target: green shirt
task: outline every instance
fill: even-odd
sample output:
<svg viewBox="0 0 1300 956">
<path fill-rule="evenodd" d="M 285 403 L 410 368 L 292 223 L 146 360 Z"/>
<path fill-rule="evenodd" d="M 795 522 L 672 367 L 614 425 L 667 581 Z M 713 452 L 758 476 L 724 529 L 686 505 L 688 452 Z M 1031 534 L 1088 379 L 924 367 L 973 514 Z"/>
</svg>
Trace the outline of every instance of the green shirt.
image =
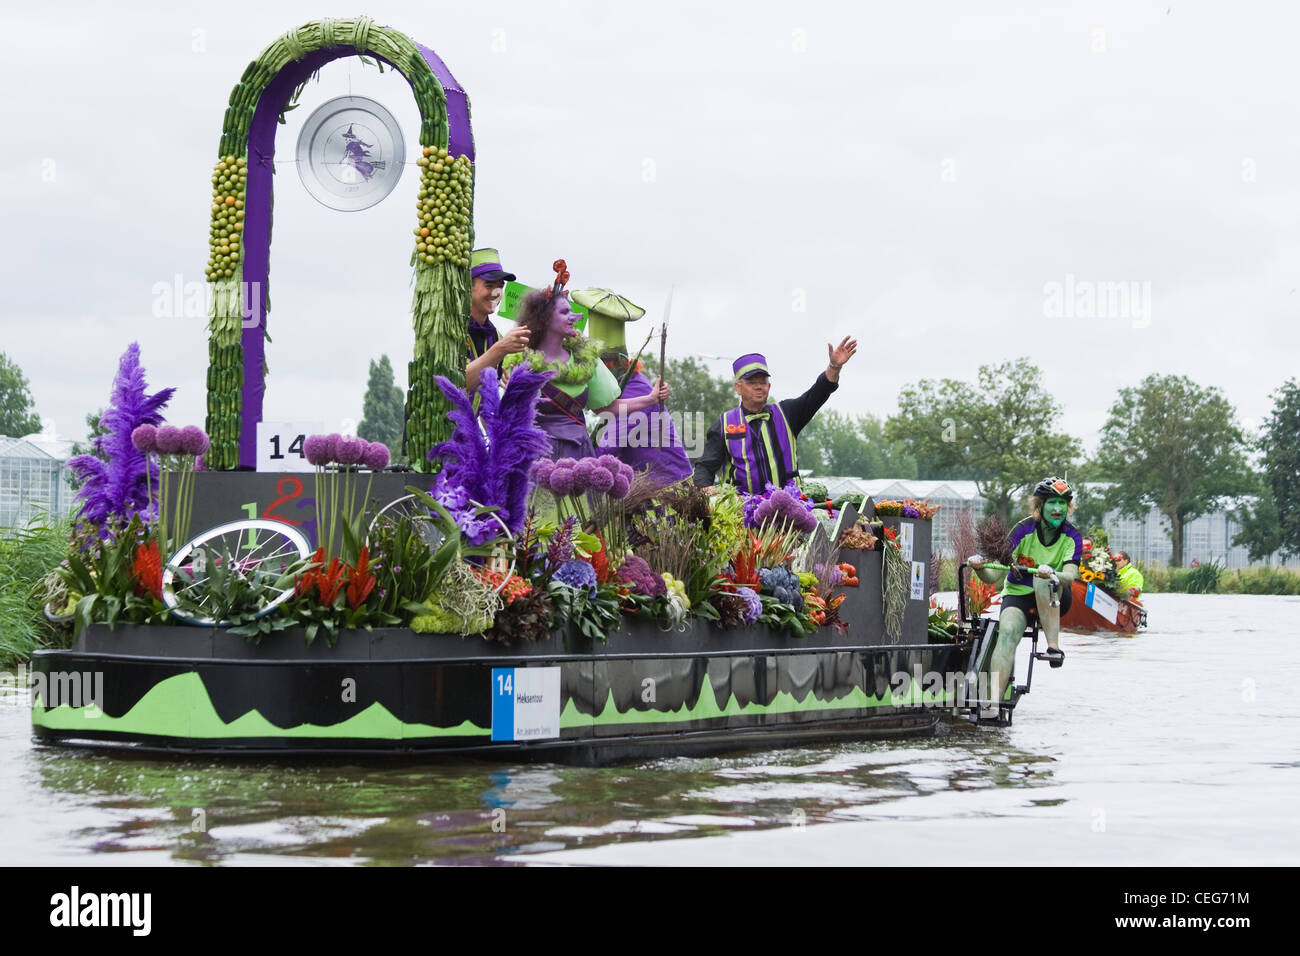
<svg viewBox="0 0 1300 956">
<path fill-rule="evenodd" d="M 1082 554 L 1082 534 L 1068 521 L 1063 522 L 1055 539 L 1050 545 L 1043 542 L 1036 520 L 1032 516 L 1024 519 L 1013 528 L 1008 538 L 1012 553 L 1012 569 L 1007 575 L 1002 594 L 1016 595 L 1033 593 L 1032 577 L 1035 569 L 1041 565 L 1048 565 L 1058 572 L 1068 563 L 1078 564 Z"/>
</svg>

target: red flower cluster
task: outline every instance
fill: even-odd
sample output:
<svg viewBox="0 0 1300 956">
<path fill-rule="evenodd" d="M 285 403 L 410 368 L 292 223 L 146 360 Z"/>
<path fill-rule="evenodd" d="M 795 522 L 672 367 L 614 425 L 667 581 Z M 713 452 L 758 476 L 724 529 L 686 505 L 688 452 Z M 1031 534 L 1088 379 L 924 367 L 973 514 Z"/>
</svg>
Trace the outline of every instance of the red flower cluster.
<svg viewBox="0 0 1300 956">
<path fill-rule="evenodd" d="M 162 564 L 157 540 L 152 540 L 147 545 L 139 545 L 132 566 L 132 571 L 135 582 L 135 594 L 140 597 L 148 595 L 157 600 L 162 601 Z"/>
<path fill-rule="evenodd" d="M 315 592 L 321 605 L 328 607 L 333 606 L 340 592 L 345 590 L 346 601 L 351 609 L 356 610 L 365 602 L 376 586 L 377 579 L 369 570 L 369 547 L 363 545 L 356 568 L 351 568 L 336 557 L 331 558 L 329 564 L 325 565 L 324 548 L 318 548 L 312 559 L 313 567 L 299 575 L 295 583 L 295 597 L 306 597 Z"/>
<path fill-rule="evenodd" d="M 501 593 L 504 604 L 508 605 L 520 597 L 524 597 L 532 593 L 533 589 L 525 579 L 518 575 L 511 575 Z M 503 577 L 499 572 L 480 567 L 474 567 L 473 574 L 490 587 L 495 588 L 501 585 Z"/>
</svg>

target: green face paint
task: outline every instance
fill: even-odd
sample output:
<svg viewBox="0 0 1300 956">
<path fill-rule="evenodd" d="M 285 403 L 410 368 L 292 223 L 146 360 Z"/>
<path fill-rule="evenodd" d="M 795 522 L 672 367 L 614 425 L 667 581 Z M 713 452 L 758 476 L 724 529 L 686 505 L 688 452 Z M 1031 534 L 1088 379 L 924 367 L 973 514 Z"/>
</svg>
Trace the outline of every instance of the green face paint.
<svg viewBox="0 0 1300 956">
<path fill-rule="evenodd" d="M 1063 523 L 1068 512 L 1068 503 L 1064 498 L 1054 497 L 1046 500 L 1043 505 L 1042 510 L 1043 519 L 1054 528 L 1059 528 Z"/>
</svg>

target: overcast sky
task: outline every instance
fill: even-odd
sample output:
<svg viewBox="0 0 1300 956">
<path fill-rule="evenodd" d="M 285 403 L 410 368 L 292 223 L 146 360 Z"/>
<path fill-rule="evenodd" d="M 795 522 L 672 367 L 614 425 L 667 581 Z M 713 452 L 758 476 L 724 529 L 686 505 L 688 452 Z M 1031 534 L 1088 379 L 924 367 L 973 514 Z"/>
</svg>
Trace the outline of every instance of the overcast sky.
<svg viewBox="0 0 1300 956">
<path fill-rule="evenodd" d="M 204 317 L 155 317 L 156 285 L 203 281 L 211 176 L 227 96 L 248 62 L 288 28 L 325 16 L 369 15 L 438 51 L 471 97 L 477 156 L 477 244 L 497 246 L 522 281 L 545 282 L 553 258 L 567 258 L 575 287 L 611 286 L 658 316 L 672 287 L 669 356 L 706 355 L 719 373 L 737 353 L 765 351 L 774 367 L 774 398 L 802 392 L 826 361 L 826 343 L 852 333 L 862 341 L 830 408 L 890 414 L 902 386 L 926 377 L 973 378 L 978 365 L 1029 356 L 1064 409 L 1063 426 L 1093 450 L 1115 390 L 1158 371 L 1221 387 L 1249 427 L 1270 411 L 1269 393 L 1300 368 L 1296 320 L 1300 307 L 1300 87 L 1293 72 L 1300 8 L 1288 3 L 1091 2 L 1050 6 L 1002 3 L 863 4 L 717 3 L 370 3 L 363 12 L 298 2 L 5 5 L 1 67 L 10 147 L 0 154 L 1 346 L 30 378 L 38 412 L 65 438 L 82 437 L 84 413 L 105 404 L 119 355 L 139 340 L 152 386 L 179 385 L 168 420 L 203 424 L 207 337 Z M 333 213 L 306 194 L 293 163 L 299 126 L 315 106 L 350 91 L 378 98 L 402 121 L 414 160 L 417 113 L 405 83 L 350 59 L 328 65 L 278 135 L 266 419 L 359 419 L 369 360 L 388 353 L 403 387 L 412 344 L 409 251 L 417 177 L 410 166 L 389 199 L 362 213 Z M 1122 283 L 1128 299 L 1106 301 L 1104 283 Z"/>
</svg>

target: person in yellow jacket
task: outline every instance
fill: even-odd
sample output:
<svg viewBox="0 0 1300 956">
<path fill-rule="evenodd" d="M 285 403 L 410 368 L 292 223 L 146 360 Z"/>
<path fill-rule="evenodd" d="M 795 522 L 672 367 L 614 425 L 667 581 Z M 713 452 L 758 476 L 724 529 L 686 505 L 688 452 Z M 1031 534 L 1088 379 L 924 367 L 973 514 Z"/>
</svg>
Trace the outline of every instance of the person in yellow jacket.
<svg viewBox="0 0 1300 956">
<path fill-rule="evenodd" d="M 1126 552 L 1118 551 L 1113 554 L 1118 577 L 1122 585 L 1128 588 L 1131 599 L 1136 600 L 1140 597 L 1144 584 L 1144 579 L 1141 573 L 1131 562 Z"/>
</svg>

